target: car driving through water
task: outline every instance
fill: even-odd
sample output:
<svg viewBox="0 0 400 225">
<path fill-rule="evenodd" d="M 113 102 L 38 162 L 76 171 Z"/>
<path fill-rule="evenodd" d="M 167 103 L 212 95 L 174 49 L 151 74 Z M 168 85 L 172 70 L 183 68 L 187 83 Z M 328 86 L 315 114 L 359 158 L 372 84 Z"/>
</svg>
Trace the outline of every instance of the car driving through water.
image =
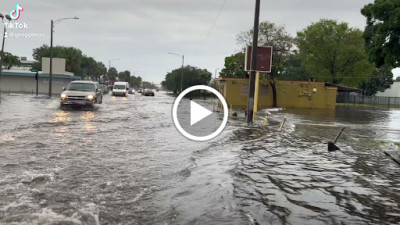
<svg viewBox="0 0 400 225">
<path fill-rule="evenodd" d="M 127 82 L 115 82 L 113 87 L 112 94 L 114 96 L 126 96 L 128 91 L 129 91 L 129 83 Z"/>
<path fill-rule="evenodd" d="M 154 94 L 153 90 L 149 89 L 145 89 L 141 94 L 145 96 L 154 96 Z"/>
<path fill-rule="evenodd" d="M 61 95 L 61 107 L 68 105 L 91 106 L 95 104 L 101 104 L 103 97 L 103 92 L 98 82 L 90 81 L 72 81 L 67 87 L 62 89 L 64 90 Z"/>
</svg>

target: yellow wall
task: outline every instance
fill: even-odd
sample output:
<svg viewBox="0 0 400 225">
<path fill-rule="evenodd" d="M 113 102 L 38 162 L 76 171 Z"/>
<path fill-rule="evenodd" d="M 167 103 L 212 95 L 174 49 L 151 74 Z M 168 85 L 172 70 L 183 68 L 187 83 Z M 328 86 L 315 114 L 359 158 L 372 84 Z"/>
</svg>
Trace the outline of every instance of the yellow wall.
<svg viewBox="0 0 400 225">
<path fill-rule="evenodd" d="M 323 82 L 294 81 L 276 81 L 278 107 L 293 108 L 335 108 L 336 105 L 337 87 L 325 87 Z M 248 85 L 248 79 L 225 78 L 220 80 L 220 91 L 225 98 L 229 106 L 236 108 L 247 108 L 247 95 L 248 90 L 243 86 Z M 260 84 L 259 101 L 259 108 L 272 107 L 273 102 L 272 89 L 269 82 L 261 82 Z M 313 91 L 315 87 L 316 92 Z"/>
</svg>

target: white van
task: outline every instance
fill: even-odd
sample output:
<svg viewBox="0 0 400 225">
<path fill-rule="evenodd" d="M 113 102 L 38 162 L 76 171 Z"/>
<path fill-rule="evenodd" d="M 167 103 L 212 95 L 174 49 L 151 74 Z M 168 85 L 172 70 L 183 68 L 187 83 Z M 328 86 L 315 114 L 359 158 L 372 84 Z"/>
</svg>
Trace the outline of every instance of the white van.
<svg viewBox="0 0 400 225">
<path fill-rule="evenodd" d="M 113 86 L 112 95 L 115 96 L 127 96 L 127 94 L 129 90 L 129 83 L 127 82 L 115 82 Z"/>
</svg>

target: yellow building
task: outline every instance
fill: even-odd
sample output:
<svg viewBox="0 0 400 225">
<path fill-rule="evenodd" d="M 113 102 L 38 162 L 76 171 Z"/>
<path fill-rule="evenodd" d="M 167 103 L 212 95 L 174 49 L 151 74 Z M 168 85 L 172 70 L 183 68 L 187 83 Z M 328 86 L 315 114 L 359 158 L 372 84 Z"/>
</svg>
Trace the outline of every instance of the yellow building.
<svg viewBox="0 0 400 225">
<path fill-rule="evenodd" d="M 291 108 L 335 108 L 336 104 L 337 87 L 326 86 L 324 82 L 298 81 L 294 81 L 276 80 L 277 102 L 278 107 Z M 248 103 L 247 102 L 249 87 L 249 80 L 246 78 L 220 78 L 218 80 L 220 84 L 220 92 L 225 98 L 229 107 L 238 108 L 246 108 Z M 272 107 L 273 103 L 273 95 L 271 86 L 267 80 L 260 81 L 258 107 L 261 108 Z"/>
</svg>

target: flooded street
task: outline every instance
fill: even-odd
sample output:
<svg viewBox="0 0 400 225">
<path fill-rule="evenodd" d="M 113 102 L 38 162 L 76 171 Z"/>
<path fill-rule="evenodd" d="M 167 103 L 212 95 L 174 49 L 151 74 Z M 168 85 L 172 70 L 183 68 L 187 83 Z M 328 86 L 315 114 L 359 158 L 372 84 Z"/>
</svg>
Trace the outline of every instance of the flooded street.
<svg viewBox="0 0 400 225">
<path fill-rule="evenodd" d="M 400 109 L 383 109 L 342 107 L 335 110 L 271 110 L 268 126 L 264 129 L 261 117 L 254 127 L 248 127 L 241 116 L 230 119 L 226 128 L 220 136 L 208 142 L 193 142 L 182 136 L 174 127 L 171 117 L 171 110 L 174 98 L 164 93 L 156 93 L 156 97 L 147 97 L 137 94 L 126 97 L 104 96 L 103 103 L 92 110 L 60 110 L 58 99 L 36 99 L 29 95 L 18 95 L 4 96 L 0 109 L 0 224 L 400 224 L 400 167 L 383 154 L 384 150 L 399 158 L 400 128 Z M 326 143 L 333 140 L 343 125 L 347 128 L 337 144 L 342 151 L 328 153 Z M 287 120 L 283 130 L 279 131 L 279 124 L 286 115 Z M 267 111 L 262 110 L 259 116 L 264 117 Z"/>
</svg>

